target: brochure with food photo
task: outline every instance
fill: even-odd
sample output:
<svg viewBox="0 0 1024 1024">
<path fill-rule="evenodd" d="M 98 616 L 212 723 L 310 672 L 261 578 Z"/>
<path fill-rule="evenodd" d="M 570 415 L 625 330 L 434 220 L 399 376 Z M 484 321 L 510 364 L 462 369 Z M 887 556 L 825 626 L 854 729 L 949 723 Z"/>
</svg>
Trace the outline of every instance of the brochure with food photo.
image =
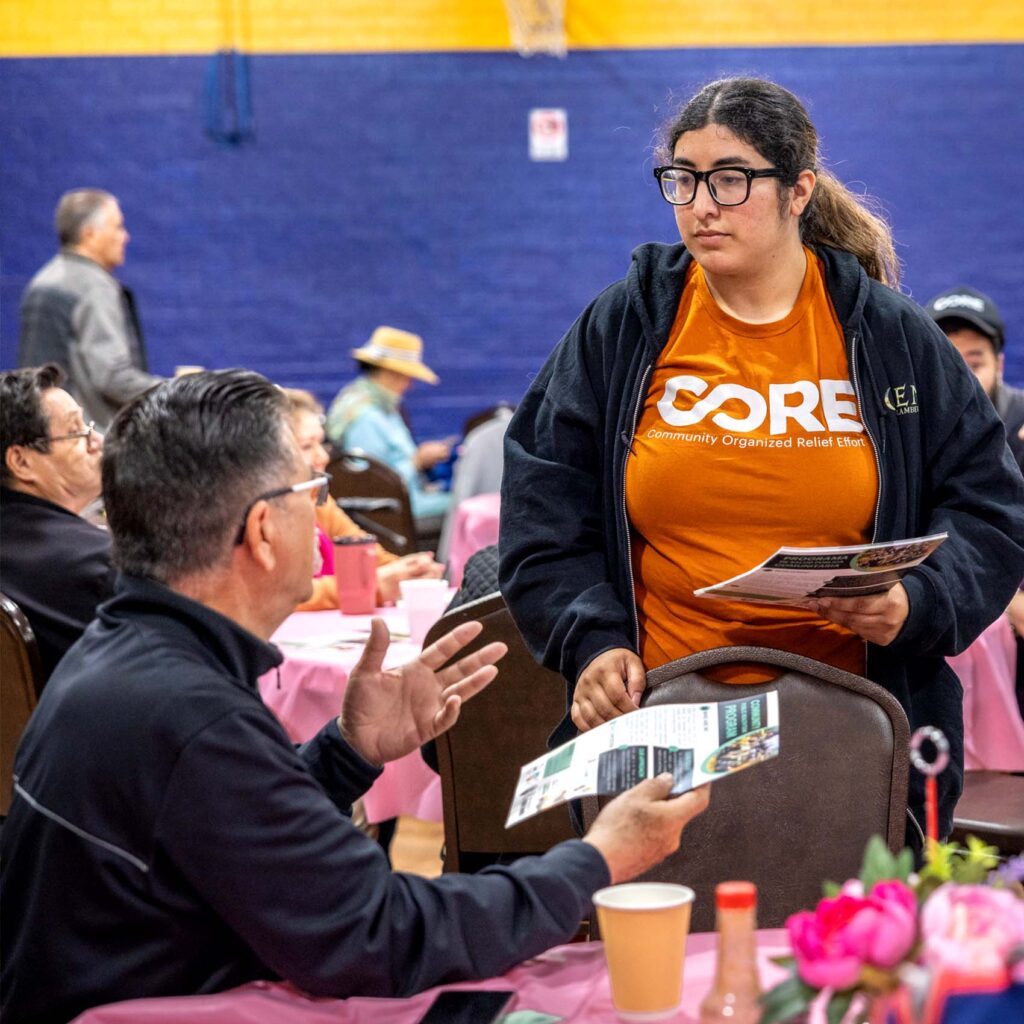
<svg viewBox="0 0 1024 1024">
<path fill-rule="evenodd" d="M 886 591 L 934 552 L 947 539 L 948 533 L 877 544 L 833 547 L 781 547 L 768 559 L 753 569 L 722 582 L 695 590 L 695 596 L 759 603 L 781 604 L 805 607 L 817 598 L 862 596 Z"/>
<path fill-rule="evenodd" d="M 641 709 L 605 723 L 522 767 L 506 824 L 507 828 L 548 808 L 575 798 L 622 792 L 641 781 L 667 771 L 674 776 L 672 795 L 678 795 L 702 784 L 776 757 L 780 748 L 778 694 L 774 691 L 729 701 L 665 705 Z"/>
</svg>

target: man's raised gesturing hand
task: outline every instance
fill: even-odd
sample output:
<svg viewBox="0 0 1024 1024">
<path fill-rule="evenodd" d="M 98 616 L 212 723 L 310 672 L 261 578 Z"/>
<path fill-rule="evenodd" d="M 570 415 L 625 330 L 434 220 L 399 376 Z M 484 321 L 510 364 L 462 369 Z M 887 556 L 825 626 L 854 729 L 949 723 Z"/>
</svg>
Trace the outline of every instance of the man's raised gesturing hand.
<svg viewBox="0 0 1024 1024">
<path fill-rule="evenodd" d="M 339 727 L 343 737 L 365 760 L 380 765 L 404 756 L 452 726 L 458 717 L 461 703 L 481 691 L 498 674 L 494 665 L 507 651 L 506 645 L 499 642 L 491 643 L 442 670 L 442 666 L 479 634 L 483 627 L 479 622 L 464 622 L 426 648 L 416 659 L 394 669 L 384 670 L 382 664 L 389 645 L 389 633 L 383 619 L 373 618 L 369 640 L 348 681 Z"/>
</svg>

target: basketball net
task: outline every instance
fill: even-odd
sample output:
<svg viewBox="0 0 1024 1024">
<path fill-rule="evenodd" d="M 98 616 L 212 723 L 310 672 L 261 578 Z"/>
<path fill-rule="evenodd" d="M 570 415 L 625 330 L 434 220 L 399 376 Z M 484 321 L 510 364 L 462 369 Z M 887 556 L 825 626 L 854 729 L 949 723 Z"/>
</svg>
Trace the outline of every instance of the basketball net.
<svg viewBox="0 0 1024 1024">
<path fill-rule="evenodd" d="M 512 44 L 521 56 L 529 57 L 539 53 L 565 58 L 567 51 L 564 11 L 566 0 L 505 0 Z"/>
</svg>

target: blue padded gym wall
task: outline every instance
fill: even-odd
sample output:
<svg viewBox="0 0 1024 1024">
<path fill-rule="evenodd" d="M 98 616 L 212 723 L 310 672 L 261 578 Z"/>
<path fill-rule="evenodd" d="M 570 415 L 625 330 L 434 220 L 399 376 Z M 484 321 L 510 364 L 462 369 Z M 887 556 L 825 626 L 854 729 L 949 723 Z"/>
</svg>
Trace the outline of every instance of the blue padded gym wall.
<svg viewBox="0 0 1024 1024">
<path fill-rule="evenodd" d="M 1024 233 L 1019 172 L 1024 132 L 1024 45 L 972 45 L 572 51 L 565 61 L 497 52 L 254 55 L 250 63 L 255 135 L 236 147 L 215 142 L 203 131 L 203 93 L 209 56 L 16 57 L 0 60 L 0 224 L 0 365 L 13 366 L 17 356 L 17 302 L 27 279 L 53 252 L 52 210 L 67 188 L 95 184 L 119 195 L 132 238 L 121 277 L 136 290 L 154 370 L 168 374 L 176 364 L 245 365 L 328 399 L 353 371 L 348 352 L 382 322 L 420 332 L 442 384 L 417 388 L 408 401 L 417 435 L 455 434 L 467 414 L 501 399 L 516 401 L 557 340 L 590 298 L 627 269 L 631 248 L 647 239 L 674 240 L 674 224 L 650 174 L 656 130 L 680 99 L 708 78 L 741 72 L 769 75 L 805 99 L 822 137 L 824 154 L 838 177 L 879 197 L 892 221 L 904 266 L 904 288 L 920 301 L 952 283 L 969 282 L 994 295 L 1009 325 L 1008 379 L 1024 383 Z M 569 116 L 569 160 L 536 164 L 527 158 L 527 121 L 531 107 L 565 107 Z"/>
</svg>

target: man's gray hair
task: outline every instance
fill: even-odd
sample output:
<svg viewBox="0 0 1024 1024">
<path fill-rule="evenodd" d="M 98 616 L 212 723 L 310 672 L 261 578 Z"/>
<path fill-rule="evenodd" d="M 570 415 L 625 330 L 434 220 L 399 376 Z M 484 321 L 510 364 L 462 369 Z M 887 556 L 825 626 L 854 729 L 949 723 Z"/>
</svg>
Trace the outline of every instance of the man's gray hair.
<svg viewBox="0 0 1024 1024">
<path fill-rule="evenodd" d="M 92 188 L 73 190 L 65 193 L 60 199 L 55 212 L 55 228 L 61 247 L 78 244 L 83 229 L 96 220 L 103 209 L 108 203 L 117 201 L 115 196 L 108 192 Z"/>
<path fill-rule="evenodd" d="M 170 584 L 229 562 L 245 509 L 260 492 L 286 484 L 299 459 L 293 436 L 286 423 L 286 399 L 281 389 L 255 372 L 237 369 L 195 373 L 165 381 L 121 408 L 105 437 L 102 470 L 103 490 L 116 567 L 125 572 Z"/>
</svg>

